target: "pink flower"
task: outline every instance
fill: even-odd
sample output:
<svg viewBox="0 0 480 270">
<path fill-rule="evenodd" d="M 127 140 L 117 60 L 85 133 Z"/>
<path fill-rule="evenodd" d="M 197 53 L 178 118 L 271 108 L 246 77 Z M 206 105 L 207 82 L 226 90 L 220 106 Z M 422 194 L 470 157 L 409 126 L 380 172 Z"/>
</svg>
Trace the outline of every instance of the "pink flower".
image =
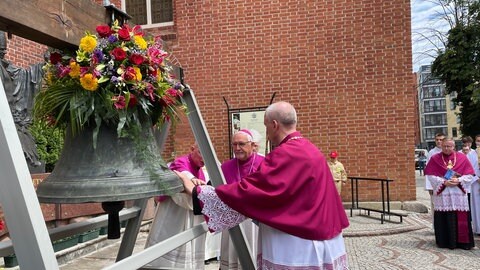
<svg viewBox="0 0 480 270">
<path fill-rule="evenodd" d="M 162 64 L 162 63 L 164 59 L 167 55 L 167 53 L 162 50 L 159 49 L 154 47 L 150 47 L 147 51 L 147 54 L 152 64 L 158 65 Z"/>
<path fill-rule="evenodd" d="M 172 87 L 173 88 L 169 88 L 167 91 L 167 94 L 173 97 L 181 96 L 181 92 L 176 89 Z"/>
<path fill-rule="evenodd" d="M 114 107 L 119 110 L 122 109 L 124 109 L 126 105 L 125 101 L 125 97 L 123 96 L 114 96 L 113 95 L 112 100 L 114 103 Z"/>
<path fill-rule="evenodd" d="M 132 30 L 133 34 L 136 35 L 143 36 L 144 34 L 142 29 L 140 25 L 135 25 Z"/>
<path fill-rule="evenodd" d="M 146 87 L 144 91 L 144 95 L 148 97 L 149 97 L 152 102 L 155 101 L 154 92 L 155 88 L 152 86 L 154 85 L 152 85 L 148 83 L 147 85 L 146 83 Z"/>
<path fill-rule="evenodd" d="M 65 77 L 66 76 L 70 73 L 71 68 L 68 66 L 59 66 L 58 69 L 58 77 L 61 78 Z"/>
</svg>

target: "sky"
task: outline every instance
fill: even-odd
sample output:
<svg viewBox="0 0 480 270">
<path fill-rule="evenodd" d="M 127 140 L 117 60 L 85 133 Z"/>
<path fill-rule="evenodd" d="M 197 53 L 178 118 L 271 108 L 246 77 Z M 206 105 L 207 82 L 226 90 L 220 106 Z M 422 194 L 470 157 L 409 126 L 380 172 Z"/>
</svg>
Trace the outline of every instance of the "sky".
<svg viewBox="0 0 480 270">
<path fill-rule="evenodd" d="M 417 72 L 421 65 L 429 65 L 433 61 L 436 54 L 437 48 L 441 48 L 443 47 L 437 38 L 434 38 L 435 31 L 437 30 L 443 33 L 447 32 L 449 28 L 447 21 L 441 17 L 444 13 L 442 6 L 439 4 L 439 0 L 410 0 L 411 4 L 412 32 L 412 58 L 413 72 Z"/>
</svg>

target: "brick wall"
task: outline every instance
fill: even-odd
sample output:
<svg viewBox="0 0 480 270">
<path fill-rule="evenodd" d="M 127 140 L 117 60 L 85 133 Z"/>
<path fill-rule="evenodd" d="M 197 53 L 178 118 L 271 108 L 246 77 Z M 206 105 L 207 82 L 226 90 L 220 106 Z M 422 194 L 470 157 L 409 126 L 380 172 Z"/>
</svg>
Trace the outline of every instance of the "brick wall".
<svg viewBox="0 0 480 270">
<path fill-rule="evenodd" d="M 415 184 L 413 160 L 414 138 L 414 108 L 415 96 L 412 90 L 410 20 L 410 1 L 395 1 L 364 0 L 356 1 L 242 1 L 238 0 L 200 1 L 178 0 L 176 4 L 177 45 L 174 52 L 185 69 L 186 81 L 194 90 L 218 157 L 222 161 L 228 158 L 228 141 L 227 110 L 222 97 L 226 97 L 232 108 L 266 106 L 273 92 L 277 93 L 275 100 L 289 101 L 296 107 L 299 117 L 298 129 L 323 151 L 337 150 L 350 176 L 387 178 L 395 180 L 391 188 L 392 200 L 413 200 L 415 196 Z M 373 184 L 362 188 L 365 197 L 374 198 L 378 191 Z M 177 132 L 183 134 L 190 129 L 187 125 L 179 125 Z M 343 199 L 349 199 L 349 188 L 343 192 Z M 182 140 L 194 140 L 183 135 Z M 187 149 L 176 149 L 179 153 Z"/>
<path fill-rule="evenodd" d="M 267 106 L 272 95 L 276 91 L 275 101 L 285 100 L 290 102 L 296 107 L 299 118 L 298 129 L 325 153 L 336 149 L 350 176 L 385 178 L 396 180 L 391 186 L 391 200 L 415 200 L 415 182 L 413 161 L 415 110 L 415 93 L 412 89 L 410 19 L 410 2 L 406 0 L 396 1 L 365 0 L 353 1 L 340 0 L 336 1 L 290 0 L 279 1 L 209 0 L 204 1 L 176 0 L 175 5 L 175 26 L 162 29 L 154 29 L 149 32 L 169 37 L 169 46 L 185 70 L 186 81 L 194 91 L 209 133 L 220 161 L 226 160 L 229 154 L 228 141 L 227 109 L 222 97 L 226 97 L 233 108 Z M 168 159 L 187 152 L 194 139 L 186 117 L 170 134 L 164 157 Z M 361 186 L 362 198 L 379 200 L 377 184 Z M 349 200 L 349 186 L 343 190 L 343 200 Z M 16 53 L 8 51 L 8 59 L 17 59 Z M 32 55 L 31 51 L 25 50 L 27 58 Z"/>
<path fill-rule="evenodd" d="M 47 47 L 42 45 L 20 37 L 13 35 L 12 34 L 11 38 L 7 38 L 7 52 L 4 58 L 9 61 L 13 64 L 18 67 L 27 68 L 31 65 L 37 63 L 43 62 L 44 60 L 43 56 L 47 48 Z"/>
</svg>

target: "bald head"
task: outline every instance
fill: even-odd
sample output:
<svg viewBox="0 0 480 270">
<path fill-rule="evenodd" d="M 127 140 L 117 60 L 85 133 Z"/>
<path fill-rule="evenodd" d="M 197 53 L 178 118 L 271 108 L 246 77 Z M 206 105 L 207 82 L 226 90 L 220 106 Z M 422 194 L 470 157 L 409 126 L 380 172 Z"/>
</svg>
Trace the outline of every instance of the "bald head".
<svg viewBox="0 0 480 270">
<path fill-rule="evenodd" d="M 264 123 L 266 127 L 267 136 L 273 145 L 277 145 L 288 135 L 296 131 L 297 116 L 294 107 L 289 103 L 283 101 L 272 104 L 266 109 Z"/>
<path fill-rule="evenodd" d="M 265 115 L 267 119 L 271 121 L 274 120 L 278 121 L 282 125 L 288 128 L 295 128 L 297 121 L 297 115 L 294 107 L 288 102 L 281 101 L 271 104 L 266 110 Z"/>
</svg>

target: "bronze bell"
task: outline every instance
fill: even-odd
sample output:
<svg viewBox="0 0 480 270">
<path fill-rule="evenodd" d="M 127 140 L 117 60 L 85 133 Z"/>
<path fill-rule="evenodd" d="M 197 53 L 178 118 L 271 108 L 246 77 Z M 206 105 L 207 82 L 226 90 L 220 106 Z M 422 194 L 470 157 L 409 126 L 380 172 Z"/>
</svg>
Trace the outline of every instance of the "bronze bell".
<svg viewBox="0 0 480 270">
<path fill-rule="evenodd" d="M 171 195 L 184 189 L 174 172 L 169 169 L 161 158 L 157 145 L 154 140 L 151 126 L 144 127 L 139 138 L 134 139 L 128 138 L 119 138 L 115 129 L 102 125 L 99 130 L 94 149 L 93 128 L 87 126 L 74 137 L 68 128 L 64 146 L 60 157 L 53 171 L 37 188 L 37 195 L 41 203 L 73 203 L 102 202 L 103 207 L 109 214 L 109 235 L 111 223 L 111 208 L 117 208 L 112 212 L 118 223 L 118 212 L 123 206 L 123 201 L 150 197 L 160 195 Z M 119 238 L 119 224 L 117 233 L 116 227 L 108 238 Z M 138 143 L 143 144 L 143 148 L 139 147 Z M 117 202 L 111 207 L 112 202 Z M 117 227 L 116 223 L 112 226 Z"/>
</svg>

